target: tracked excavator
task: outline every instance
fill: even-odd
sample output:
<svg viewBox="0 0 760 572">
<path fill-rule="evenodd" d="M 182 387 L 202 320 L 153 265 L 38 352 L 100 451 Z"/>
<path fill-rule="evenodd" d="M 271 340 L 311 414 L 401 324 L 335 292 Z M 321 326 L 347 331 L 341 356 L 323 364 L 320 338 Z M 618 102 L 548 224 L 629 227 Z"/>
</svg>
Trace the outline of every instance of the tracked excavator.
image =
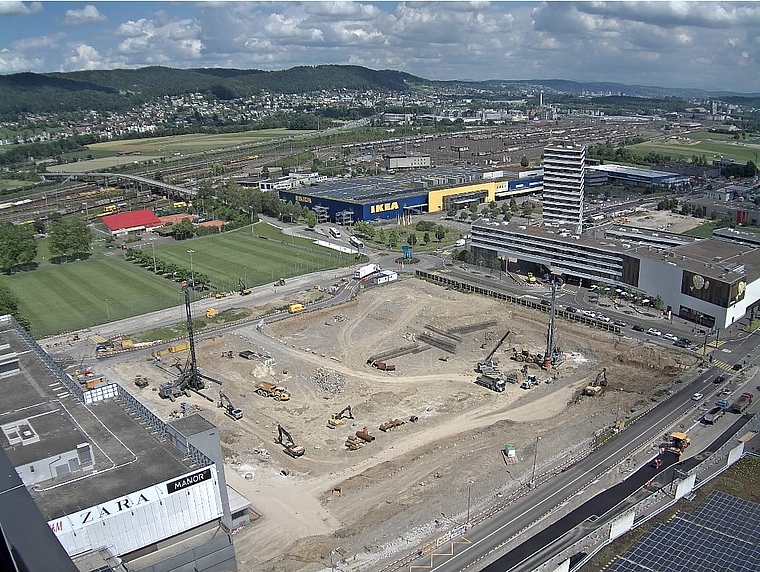
<svg viewBox="0 0 760 572">
<path fill-rule="evenodd" d="M 219 400 L 218 407 L 224 408 L 226 412 L 231 418 L 235 420 L 239 420 L 243 418 L 243 413 L 241 409 L 235 407 L 227 395 L 220 391 L 219 394 Z"/>
<path fill-rule="evenodd" d="M 601 393 L 603 389 L 607 384 L 606 372 L 606 368 L 603 368 L 600 373 L 596 377 L 594 382 L 586 386 L 583 391 L 583 395 L 590 396 L 597 395 Z"/>
<path fill-rule="evenodd" d="M 498 373 L 498 362 L 492 359 L 497 350 L 498 350 L 512 331 L 508 330 L 497 343 L 485 359 L 477 364 L 477 372 L 485 374 Z"/>
<path fill-rule="evenodd" d="M 340 425 L 344 424 L 344 419 L 354 419 L 354 418 L 350 404 L 338 413 L 334 414 L 328 419 L 327 424 L 327 428 L 335 428 Z"/>
<path fill-rule="evenodd" d="M 275 443 L 282 445 L 286 453 L 292 457 L 295 458 L 305 455 L 305 448 L 302 446 L 295 443 L 289 432 L 285 430 L 282 426 L 278 424 L 278 438 Z"/>
<path fill-rule="evenodd" d="M 200 392 L 206 385 L 205 381 L 210 381 L 222 386 L 222 382 L 201 373 L 197 366 L 190 301 L 188 282 L 183 282 L 182 287 L 184 293 L 188 334 L 190 350 L 188 358 L 183 367 L 178 362 L 174 364 L 180 372 L 177 378 L 169 382 L 161 384 L 158 392 L 160 397 L 174 401 L 177 397 L 186 396 L 192 391 L 206 399 L 213 402 L 212 398 Z"/>
</svg>

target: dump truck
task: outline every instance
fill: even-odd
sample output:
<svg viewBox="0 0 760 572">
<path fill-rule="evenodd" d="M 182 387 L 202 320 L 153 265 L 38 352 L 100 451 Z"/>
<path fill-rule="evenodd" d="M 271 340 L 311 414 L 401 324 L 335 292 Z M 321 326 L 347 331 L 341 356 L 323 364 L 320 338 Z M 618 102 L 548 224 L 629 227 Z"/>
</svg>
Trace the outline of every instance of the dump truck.
<svg viewBox="0 0 760 572">
<path fill-rule="evenodd" d="M 255 387 L 255 392 L 264 397 L 271 397 L 276 401 L 286 401 L 290 400 L 290 395 L 285 387 L 266 382 L 258 382 Z"/>
<path fill-rule="evenodd" d="M 477 377 L 475 383 L 481 386 L 496 392 L 504 392 L 506 385 L 506 380 L 502 378 L 484 374 Z"/>
<path fill-rule="evenodd" d="M 720 400 L 716 402 L 714 407 L 713 407 L 703 415 L 703 422 L 706 424 L 714 424 L 726 411 L 729 407 L 729 402 L 725 400 Z"/>
<path fill-rule="evenodd" d="M 751 404 L 753 399 L 753 394 L 749 392 L 744 392 L 732 403 L 729 408 L 729 412 L 739 414 L 743 413 Z"/>
<path fill-rule="evenodd" d="M 288 307 L 288 311 L 290 314 L 294 314 L 300 312 L 302 312 L 305 308 L 303 304 L 297 303 L 293 303 L 295 304 L 290 304 Z"/>
</svg>

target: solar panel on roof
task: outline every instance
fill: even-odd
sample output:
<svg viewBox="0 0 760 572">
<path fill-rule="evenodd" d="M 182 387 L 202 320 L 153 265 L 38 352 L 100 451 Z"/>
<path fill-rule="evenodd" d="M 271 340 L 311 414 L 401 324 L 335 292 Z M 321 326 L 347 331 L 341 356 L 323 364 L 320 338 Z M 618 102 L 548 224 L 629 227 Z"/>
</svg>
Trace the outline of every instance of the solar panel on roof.
<svg viewBox="0 0 760 572">
<path fill-rule="evenodd" d="M 760 513 L 760 505 L 722 493 L 713 492 L 693 514 L 679 514 L 672 518 L 668 524 L 659 524 L 653 527 L 632 547 L 613 561 L 607 569 L 610 572 L 757 572 L 760 568 L 760 546 L 758 542 L 757 524 Z"/>
</svg>

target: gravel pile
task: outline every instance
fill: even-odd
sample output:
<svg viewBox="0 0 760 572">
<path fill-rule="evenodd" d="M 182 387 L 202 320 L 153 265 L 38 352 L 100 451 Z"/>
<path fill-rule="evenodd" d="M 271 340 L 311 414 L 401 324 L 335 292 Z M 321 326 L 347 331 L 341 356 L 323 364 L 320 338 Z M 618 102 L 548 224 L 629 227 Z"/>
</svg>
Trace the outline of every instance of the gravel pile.
<svg viewBox="0 0 760 572">
<path fill-rule="evenodd" d="M 345 388 L 345 379 L 343 375 L 335 371 L 319 367 L 315 370 L 311 377 L 311 381 L 322 391 L 329 394 L 335 394 L 342 393 Z"/>
</svg>

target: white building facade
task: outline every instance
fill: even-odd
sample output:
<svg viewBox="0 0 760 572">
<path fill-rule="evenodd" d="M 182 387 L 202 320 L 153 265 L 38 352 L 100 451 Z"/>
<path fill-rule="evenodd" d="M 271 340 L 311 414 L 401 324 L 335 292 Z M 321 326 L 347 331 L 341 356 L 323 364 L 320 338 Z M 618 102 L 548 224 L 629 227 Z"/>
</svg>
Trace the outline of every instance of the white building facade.
<svg viewBox="0 0 760 572">
<path fill-rule="evenodd" d="M 569 226 L 579 235 L 582 230 L 584 191 L 585 146 L 575 144 L 571 142 L 559 142 L 546 147 L 544 151 L 543 202 L 543 221 L 548 226 Z"/>
</svg>

